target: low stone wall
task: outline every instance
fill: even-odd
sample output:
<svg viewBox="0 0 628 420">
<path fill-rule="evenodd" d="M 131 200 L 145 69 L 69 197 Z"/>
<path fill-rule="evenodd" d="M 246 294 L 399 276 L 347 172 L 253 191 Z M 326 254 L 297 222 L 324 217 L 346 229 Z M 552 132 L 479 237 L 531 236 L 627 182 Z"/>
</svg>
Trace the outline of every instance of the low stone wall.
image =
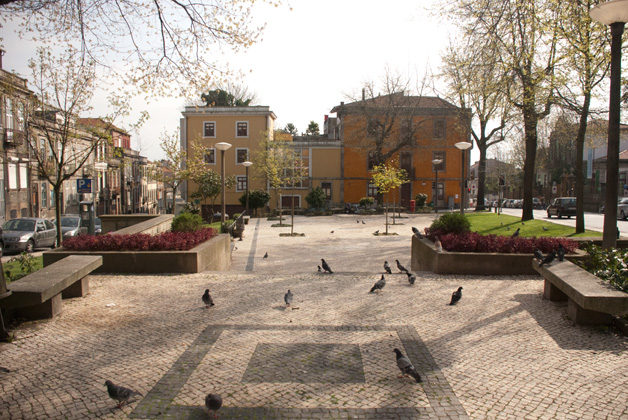
<svg viewBox="0 0 628 420">
<path fill-rule="evenodd" d="M 103 215 L 99 216 L 102 222 L 102 234 L 124 234 L 145 233 L 153 235 L 170 230 L 172 221 L 174 216 L 172 214 L 160 215 L 136 214 L 131 214 L 127 215 Z"/>
<path fill-rule="evenodd" d="M 121 252 L 113 251 L 67 251 L 62 247 L 43 253 L 43 265 L 47 266 L 69 255 L 102 255 L 103 265 L 94 271 L 98 273 L 143 273 L 147 274 L 164 273 L 198 273 L 206 270 L 217 271 L 229 270 L 231 263 L 231 240 L 229 234 L 220 234 L 215 237 L 188 251 L 125 251 Z"/>
<path fill-rule="evenodd" d="M 475 253 L 436 251 L 434 243 L 427 239 L 423 239 L 413 236 L 412 240 L 411 271 L 428 271 L 440 274 L 462 274 L 485 275 L 538 275 L 530 263 L 533 258 L 532 254 Z M 567 256 L 567 260 L 573 260 L 586 258 L 586 253 Z"/>
</svg>

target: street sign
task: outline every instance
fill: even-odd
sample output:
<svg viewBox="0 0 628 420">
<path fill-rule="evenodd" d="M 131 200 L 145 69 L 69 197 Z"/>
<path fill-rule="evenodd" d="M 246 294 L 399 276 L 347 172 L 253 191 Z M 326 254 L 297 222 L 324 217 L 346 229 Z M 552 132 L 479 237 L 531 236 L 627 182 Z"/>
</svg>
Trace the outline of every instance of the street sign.
<svg viewBox="0 0 628 420">
<path fill-rule="evenodd" d="M 87 179 L 83 178 L 77 180 L 77 192 L 81 194 L 92 193 L 92 179 Z"/>
<path fill-rule="evenodd" d="M 557 186 L 553 185 L 555 186 L 552 186 L 552 193 L 555 194 L 557 193 Z"/>
</svg>

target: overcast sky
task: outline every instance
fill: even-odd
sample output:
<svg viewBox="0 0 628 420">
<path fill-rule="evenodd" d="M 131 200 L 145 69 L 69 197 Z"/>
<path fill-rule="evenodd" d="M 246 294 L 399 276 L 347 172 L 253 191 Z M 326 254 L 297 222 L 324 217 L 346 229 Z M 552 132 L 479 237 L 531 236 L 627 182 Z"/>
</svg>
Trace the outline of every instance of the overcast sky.
<svg viewBox="0 0 628 420">
<path fill-rule="evenodd" d="M 434 0 L 411 1 L 335 0 L 292 1 L 278 8 L 256 4 L 254 18 L 256 23 L 266 22 L 262 41 L 245 51 L 237 54 L 216 55 L 217 59 L 225 60 L 234 69 L 239 69 L 246 75 L 242 83 L 258 95 L 258 104 L 268 106 L 278 117 L 276 122 L 280 127 L 292 122 L 303 133 L 311 119 L 322 127 L 325 115 L 342 101 L 348 101 L 347 95 L 360 91 L 364 81 L 380 81 L 387 67 L 410 75 L 422 75 L 426 72 L 438 73 L 440 65 L 440 54 L 448 42 L 452 29 L 428 12 Z M 172 132 L 177 129 L 184 104 L 182 99 L 164 99 L 147 104 L 143 98 L 136 98 L 133 102 L 135 118 L 141 110 L 147 110 L 152 117 L 139 133 L 133 134 L 133 146 L 150 159 L 160 159 L 159 134 L 165 131 Z M 8 27 L 2 29 L 6 54 L 3 61 L 3 68 L 10 71 L 15 70 L 25 78 L 31 77 L 26 63 L 34 56 L 35 45 L 19 40 Z M 100 101 L 94 101 L 94 117 L 100 112 L 106 113 Z"/>
</svg>

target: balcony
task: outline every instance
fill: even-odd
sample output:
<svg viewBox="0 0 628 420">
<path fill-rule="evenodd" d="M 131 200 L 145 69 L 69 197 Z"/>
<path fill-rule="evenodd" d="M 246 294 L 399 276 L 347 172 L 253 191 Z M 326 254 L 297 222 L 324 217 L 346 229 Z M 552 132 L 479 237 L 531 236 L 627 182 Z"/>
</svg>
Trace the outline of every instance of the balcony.
<svg viewBox="0 0 628 420">
<path fill-rule="evenodd" d="M 23 131 L 13 129 L 5 128 L 3 131 L 4 144 L 7 146 L 11 146 L 15 147 L 22 144 L 25 136 Z"/>
</svg>

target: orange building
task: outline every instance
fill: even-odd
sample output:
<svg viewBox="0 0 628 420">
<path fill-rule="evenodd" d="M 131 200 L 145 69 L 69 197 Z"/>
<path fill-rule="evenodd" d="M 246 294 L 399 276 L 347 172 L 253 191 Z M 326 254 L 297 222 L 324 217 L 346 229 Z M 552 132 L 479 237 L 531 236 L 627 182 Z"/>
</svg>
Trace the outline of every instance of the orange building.
<svg viewBox="0 0 628 420">
<path fill-rule="evenodd" d="M 384 201 L 395 201 L 406 207 L 420 193 L 428 194 L 427 202 L 433 201 L 437 189 L 439 207 L 458 207 L 460 203 L 462 159 L 462 152 L 456 147 L 455 143 L 469 140 L 471 115 L 469 111 L 458 107 L 438 97 L 406 96 L 401 92 L 346 104 L 342 102 L 330 111 L 336 113 L 341 143 L 341 154 L 342 202 L 358 203 L 362 197 L 377 195 L 376 187 L 372 183 L 370 172 L 374 165 L 395 159 L 408 175 L 410 182 L 385 197 Z M 468 174 L 469 158 L 469 152 L 465 158 L 465 174 Z M 436 169 L 438 169 L 438 185 L 435 189 Z M 432 163 L 435 158 L 442 161 L 437 166 Z"/>
</svg>

